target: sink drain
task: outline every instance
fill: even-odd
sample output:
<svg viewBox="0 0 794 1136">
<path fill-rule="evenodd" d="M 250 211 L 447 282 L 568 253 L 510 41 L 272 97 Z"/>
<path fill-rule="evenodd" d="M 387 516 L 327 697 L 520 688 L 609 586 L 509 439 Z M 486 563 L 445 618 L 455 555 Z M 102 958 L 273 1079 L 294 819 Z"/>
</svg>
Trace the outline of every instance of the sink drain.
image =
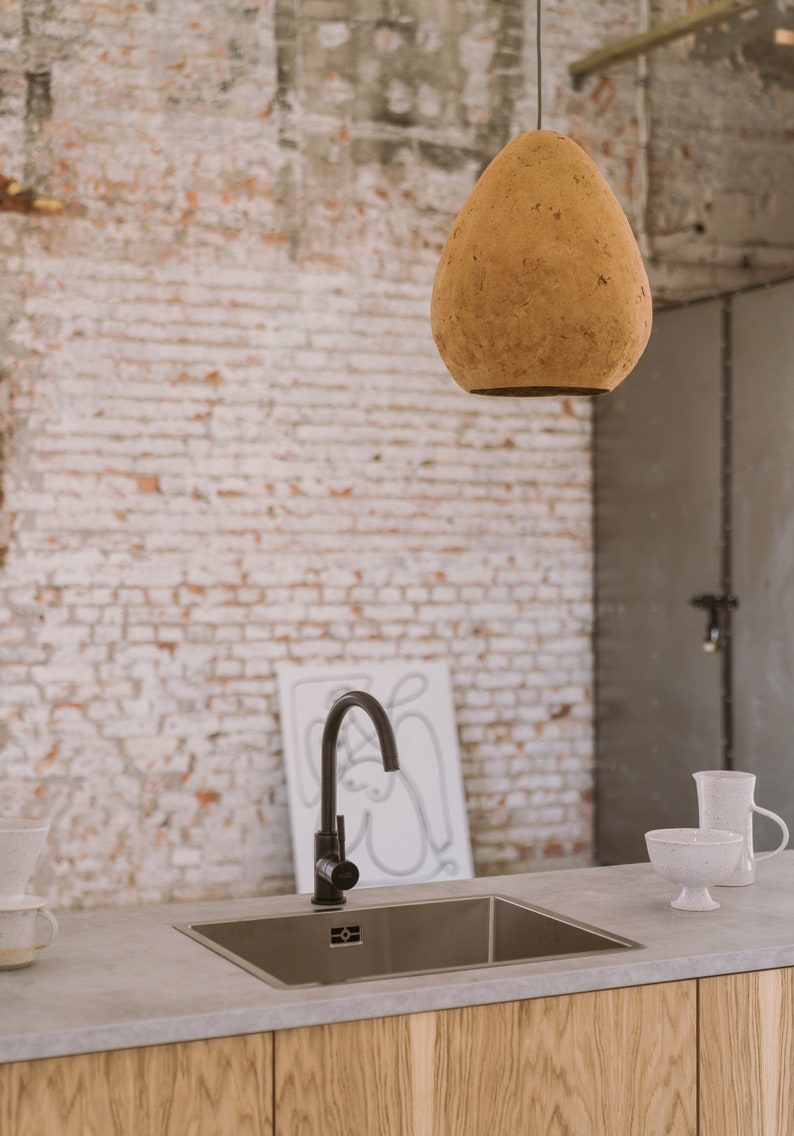
<svg viewBox="0 0 794 1136">
<path fill-rule="evenodd" d="M 336 947 L 358 945 L 363 944 L 363 927 L 359 924 L 354 924 L 330 928 L 330 947 Z"/>
</svg>

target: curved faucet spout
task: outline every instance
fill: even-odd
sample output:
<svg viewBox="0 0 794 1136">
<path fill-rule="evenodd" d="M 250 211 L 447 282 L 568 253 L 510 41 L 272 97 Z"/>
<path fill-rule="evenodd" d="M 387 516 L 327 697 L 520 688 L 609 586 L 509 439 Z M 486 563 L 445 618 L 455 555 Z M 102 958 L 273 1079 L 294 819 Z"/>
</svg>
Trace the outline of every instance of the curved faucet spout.
<svg viewBox="0 0 794 1136">
<path fill-rule="evenodd" d="M 399 769 L 399 759 L 393 730 L 382 704 L 373 696 L 363 691 L 350 691 L 338 698 L 331 707 L 325 723 L 322 739 L 321 758 L 321 811 L 320 830 L 328 833 L 336 831 L 337 758 L 337 746 L 339 733 L 344 716 L 350 709 L 357 707 L 365 711 L 372 722 L 378 738 L 384 771 L 393 772 Z"/>
<path fill-rule="evenodd" d="M 336 700 L 329 711 L 323 730 L 321 754 L 321 799 L 320 828 L 315 834 L 315 887 L 312 903 L 341 905 L 346 901 L 343 892 L 356 884 L 359 873 L 355 865 L 345 859 L 344 838 L 344 818 L 336 815 L 337 787 L 337 746 L 342 721 L 347 712 L 354 707 L 362 709 L 370 718 L 378 739 L 384 771 L 393 772 L 399 770 L 399 760 L 393 729 L 384 708 L 374 696 L 362 691 L 349 691 Z"/>
</svg>

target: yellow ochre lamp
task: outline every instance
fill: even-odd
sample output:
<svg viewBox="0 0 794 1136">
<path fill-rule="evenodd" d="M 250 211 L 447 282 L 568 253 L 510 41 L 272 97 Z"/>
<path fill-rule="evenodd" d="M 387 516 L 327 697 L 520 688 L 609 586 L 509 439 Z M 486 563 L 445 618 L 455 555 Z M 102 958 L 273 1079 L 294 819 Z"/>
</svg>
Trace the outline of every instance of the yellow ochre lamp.
<svg viewBox="0 0 794 1136">
<path fill-rule="evenodd" d="M 579 145 L 564 135 L 541 128 L 540 37 L 538 13 L 538 128 L 515 137 L 487 166 L 455 219 L 439 260 L 431 300 L 431 329 L 442 359 L 458 385 L 475 394 L 526 396 L 570 394 L 595 395 L 613 390 L 634 368 L 648 342 L 652 321 L 652 295 L 640 251 L 624 212 L 596 165 Z"/>
</svg>

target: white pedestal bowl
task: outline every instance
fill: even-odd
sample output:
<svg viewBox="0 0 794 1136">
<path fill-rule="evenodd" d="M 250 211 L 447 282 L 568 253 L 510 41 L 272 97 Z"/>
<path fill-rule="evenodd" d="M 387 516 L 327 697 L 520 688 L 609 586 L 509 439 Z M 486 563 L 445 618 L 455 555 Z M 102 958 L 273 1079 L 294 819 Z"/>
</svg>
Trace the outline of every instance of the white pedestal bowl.
<svg viewBox="0 0 794 1136">
<path fill-rule="evenodd" d="M 741 834 L 722 829 L 673 828 L 653 830 L 645 834 L 649 858 L 656 872 L 664 878 L 681 886 L 681 893 L 671 902 L 671 906 L 679 910 L 698 911 L 714 910 L 720 906 L 710 895 L 708 888 L 726 883 L 739 862 L 743 839 Z"/>
</svg>

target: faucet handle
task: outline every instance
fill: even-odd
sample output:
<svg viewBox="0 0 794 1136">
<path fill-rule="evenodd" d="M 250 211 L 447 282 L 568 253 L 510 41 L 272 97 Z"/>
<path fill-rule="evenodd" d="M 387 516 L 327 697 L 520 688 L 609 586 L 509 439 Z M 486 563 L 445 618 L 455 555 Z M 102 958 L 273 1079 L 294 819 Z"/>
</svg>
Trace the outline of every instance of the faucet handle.
<svg viewBox="0 0 794 1136">
<path fill-rule="evenodd" d="M 334 890 L 333 894 L 324 895 L 317 888 L 312 902 L 319 903 L 327 902 L 340 903 L 344 902 L 343 892 L 354 887 L 359 880 L 359 870 L 354 863 L 331 853 L 317 859 L 315 863 L 315 873 L 323 880 L 330 884 Z"/>
<path fill-rule="evenodd" d="M 345 837 L 344 818 L 339 815 L 336 819 L 336 832 L 328 832 L 316 831 L 315 836 L 315 891 L 311 902 L 321 905 L 325 904 L 338 906 L 345 903 L 344 892 L 355 886 L 359 878 L 359 871 L 356 865 L 345 858 Z"/>
</svg>

